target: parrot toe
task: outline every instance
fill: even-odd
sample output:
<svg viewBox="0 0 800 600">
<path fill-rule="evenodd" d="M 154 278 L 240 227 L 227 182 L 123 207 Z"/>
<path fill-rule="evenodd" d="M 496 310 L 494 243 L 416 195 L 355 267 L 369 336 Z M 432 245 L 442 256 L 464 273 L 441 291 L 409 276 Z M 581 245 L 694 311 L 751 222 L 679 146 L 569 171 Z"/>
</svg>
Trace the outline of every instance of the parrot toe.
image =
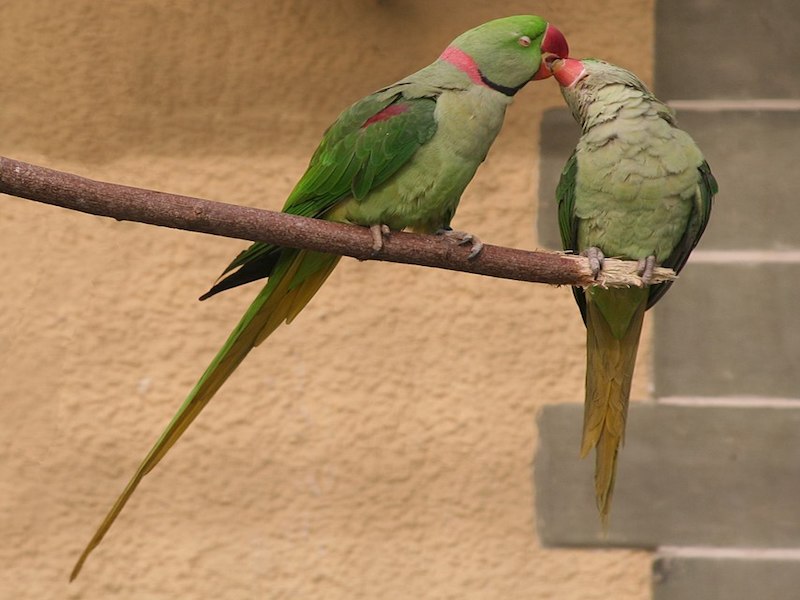
<svg viewBox="0 0 800 600">
<path fill-rule="evenodd" d="M 590 247 L 580 254 L 588 258 L 591 271 L 594 279 L 597 279 L 602 269 L 605 256 L 601 250 L 597 247 Z"/>
<path fill-rule="evenodd" d="M 471 245 L 471 250 L 467 258 L 470 260 L 478 256 L 483 249 L 484 245 L 482 241 L 475 235 L 470 233 L 458 230 L 454 230 L 450 228 L 437 230 L 436 234 L 444 237 L 454 242 L 458 245 Z"/>
<path fill-rule="evenodd" d="M 644 285 L 649 285 L 652 281 L 654 271 L 656 264 L 656 260 L 655 256 L 651 255 L 644 259 L 639 259 L 637 273 L 641 278 Z"/>
<path fill-rule="evenodd" d="M 384 243 L 384 238 L 389 236 L 391 232 L 390 228 L 384 224 L 375 224 L 369 227 L 373 238 L 372 249 L 373 256 L 377 254 L 383 249 Z"/>
</svg>

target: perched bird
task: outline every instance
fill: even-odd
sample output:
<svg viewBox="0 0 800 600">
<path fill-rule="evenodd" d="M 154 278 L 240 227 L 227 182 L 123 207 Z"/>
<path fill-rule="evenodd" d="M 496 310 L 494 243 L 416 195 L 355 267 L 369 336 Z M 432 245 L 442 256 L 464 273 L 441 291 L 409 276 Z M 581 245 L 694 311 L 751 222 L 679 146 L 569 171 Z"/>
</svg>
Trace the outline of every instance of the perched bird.
<svg viewBox="0 0 800 600">
<path fill-rule="evenodd" d="M 344 111 L 327 130 L 306 171 L 286 201 L 283 210 L 291 214 L 368 226 L 372 229 L 375 251 L 380 251 L 385 233 L 409 228 L 421 232 L 444 232 L 468 241 L 472 238 L 448 229 L 461 196 L 501 128 L 506 110 L 516 93 L 530 81 L 551 75 L 542 60 L 546 55 L 568 56 L 567 41 L 557 29 L 538 16 L 516 16 L 491 21 L 459 35 L 432 64 L 409 76 L 356 102 Z M 90 552 L 98 545 L 144 476 L 159 462 L 253 347 L 261 343 L 283 322 L 291 322 L 315 294 L 339 261 L 340 256 L 255 243 L 233 260 L 219 281 L 202 299 L 235 286 L 269 276 L 267 282 L 121 493 L 76 563 L 70 579 L 75 579 Z"/>
<path fill-rule="evenodd" d="M 583 457 L 596 447 L 595 488 L 597 507 L 606 525 L 614 486 L 617 454 L 624 435 L 631 384 L 644 313 L 662 297 L 672 282 L 649 285 L 655 265 L 681 270 L 706 227 L 717 184 L 699 148 L 687 133 L 677 127 L 674 114 L 632 72 L 600 60 L 548 59 L 549 65 L 582 134 L 563 171 L 557 189 L 559 224 L 564 248 L 588 256 L 595 277 L 600 273 L 604 256 L 637 260 L 645 288 L 572 288 L 587 329 L 587 361 L 584 424 L 581 451 Z"/>
</svg>

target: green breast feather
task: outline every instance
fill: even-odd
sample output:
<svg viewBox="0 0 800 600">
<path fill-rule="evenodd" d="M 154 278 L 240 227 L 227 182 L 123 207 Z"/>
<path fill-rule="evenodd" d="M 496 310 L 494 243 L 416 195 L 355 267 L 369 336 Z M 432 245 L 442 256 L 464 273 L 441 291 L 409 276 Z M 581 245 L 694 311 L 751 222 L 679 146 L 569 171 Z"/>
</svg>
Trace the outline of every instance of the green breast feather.
<svg viewBox="0 0 800 600">
<path fill-rule="evenodd" d="M 682 236 L 669 257 L 662 262 L 663 266 L 679 272 L 685 264 L 689 255 L 698 242 L 708 222 L 713 198 L 718 189 L 717 183 L 713 176 L 707 163 L 703 161 L 697 168 L 697 180 L 690 215 Z M 576 182 L 578 171 L 578 162 L 577 155 L 573 153 L 564 168 L 556 191 L 558 210 L 559 228 L 564 249 L 579 253 L 585 249 L 578 247 L 578 230 L 579 220 L 576 214 Z M 651 307 L 660 299 L 672 283 L 670 282 L 650 286 L 647 308 Z M 585 319 L 585 299 L 582 289 L 573 289 L 575 297 Z"/>
</svg>

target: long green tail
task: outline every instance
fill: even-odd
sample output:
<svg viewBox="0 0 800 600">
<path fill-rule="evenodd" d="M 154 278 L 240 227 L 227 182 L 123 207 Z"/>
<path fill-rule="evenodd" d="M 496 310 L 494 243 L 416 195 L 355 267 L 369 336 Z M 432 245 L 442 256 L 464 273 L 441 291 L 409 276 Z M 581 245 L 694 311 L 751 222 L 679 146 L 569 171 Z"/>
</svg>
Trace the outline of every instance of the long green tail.
<svg viewBox="0 0 800 600">
<path fill-rule="evenodd" d="M 106 516 L 79 558 L 70 576 L 70 582 L 76 578 L 89 554 L 97 547 L 145 475 L 153 469 L 184 432 L 246 356 L 252 348 L 264 340 L 284 321 L 289 322 L 298 314 L 325 281 L 339 260 L 338 256 L 305 251 L 285 250 L 266 285 L 255 299 L 139 467 Z"/>
<path fill-rule="evenodd" d="M 587 292 L 587 361 L 584 421 L 581 457 L 585 457 L 592 449 L 596 447 L 595 488 L 597 505 L 604 527 L 607 523 L 614 487 L 617 456 L 620 444 L 624 442 L 624 436 L 631 384 L 647 299 L 647 289 L 609 289 Z"/>
</svg>

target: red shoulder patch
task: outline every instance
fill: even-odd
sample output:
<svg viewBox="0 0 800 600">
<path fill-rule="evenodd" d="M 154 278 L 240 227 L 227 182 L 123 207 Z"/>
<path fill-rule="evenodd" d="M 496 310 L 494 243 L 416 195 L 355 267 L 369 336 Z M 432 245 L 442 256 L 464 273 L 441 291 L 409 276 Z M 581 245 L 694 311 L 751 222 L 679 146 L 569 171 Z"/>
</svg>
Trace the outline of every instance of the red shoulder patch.
<svg viewBox="0 0 800 600">
<path fill-rule="evenodd" d="M 363 129 L 374 123 L 386 120 L 390 118 L 404 113 L 408 111 L 410 107 L 409 104 L 394 103 L 388 106 L 365 121 L 361 127 Z"/>
</svg>

